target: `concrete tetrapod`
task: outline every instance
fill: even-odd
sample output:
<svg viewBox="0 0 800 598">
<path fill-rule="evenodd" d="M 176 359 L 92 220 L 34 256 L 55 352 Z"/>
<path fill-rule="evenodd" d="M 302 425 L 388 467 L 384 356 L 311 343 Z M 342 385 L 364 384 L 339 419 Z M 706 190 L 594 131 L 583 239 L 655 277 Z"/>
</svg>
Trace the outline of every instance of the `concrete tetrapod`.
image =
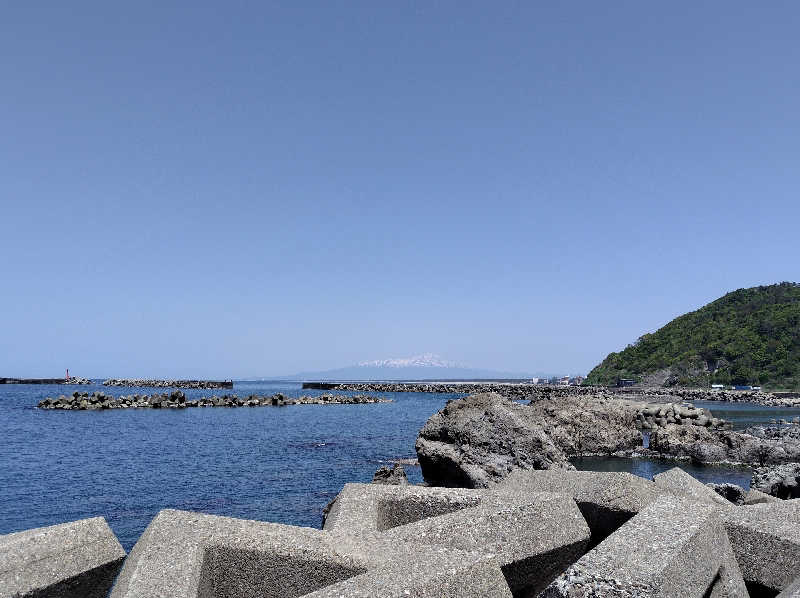
<svg viewBox="0 0 800 598">
<path fill-rule="evenodd" d="M 103 518 L 98 517 L 69 523 L 23 531 L 0 536 L 0 598 L 20 597 L 53 598 L 105 598 L 125 556 L 125 551 Z"/>
<path fill-rule="evenodd" d="M 478 506 L 393 528 L 384 534 L 388 537 L 409 543 L 441 546 L 486 552 L 495 555 L 501 566 L 508 585 L 515 597 L 536 597 L 556 576 L 585 552 L 590 536 L 589 528 L 571 497 L 552 493 L 534 493 L 522 500 L 509 501 L 501 495 L 487 496 Z"/>
<path fill-rule="evenodd" d="M 654 476 L 653 481 L 655 485 L 666 490 L 692 497 L 700 501 L 711 502 L 729 507 L 731 503 L 720 495 L 715 491 L 678 467 L 674 467 L 670 469 Z"/>
<path fill-rule="evenodd" d="M 482 490 L 411 486 L 389 486 L 373 484 L 347 483 L 331 504 L 323 526 L 325 531 L 338 531 L 352 535 L 369 534 L 386 530 L 428 518 L 450 513 L 479 505 L 487 493 Z"/>
<path fill-rule="evenodd" d="M 511 590 L 515 596 L 535 596 L 561 571 L 585 552 L 590 536 L 590 530 L 571 496 L 549 493 L 498 493 L 482 490 L 443 488 L 384 486 L 364 484 L 347 484 L 334 503 L 325 524 L 325 531 L 352 536 L 381 532 L 386 537 L 405 544 L 432 545 L 485 552 L 496 556 Z"/>
<path fill-rule="evenodd" d="M 664 495 L 647 507 L 571 566 L 551 584 L 543 594 L 546 598 L 556 598 L 580 596 L 606 596 L 610 598 L 649 597 L 701 598 L 706 597 L 745 597 L 749 595 L 718 513 L 713 505 Z"/>
<path fill-rule="evenodd" d="M 511 596 L 497 560 L 491 554 L 438 547 L 427 547 L 394 541 L 379 534 L 352 537 L 312 529 L 171 510 L 160 512 L 147 528 L 127 559 L 110 598 L 287 598 L 306 596 L 310 598 L 431 596 L 507 598 Z"/>
<path fill-rule="evenodd" d="M 657 484 L 629 474 L 576 471 L 517 471 L 491 492 L 564 492 L 573 496 L 592 531 L 592 545 L 597 545 L 638 513 L 662 497 L 675 497 L 708 505 L 716 509 L 726 532 L 747 587 L 753 596 L 774 596 L 789 584 L 800 571 L 800 499 L 771 501 L 750 505 L 736 506 L 726 501 L 721 503 L 688 480 L 691 476 L 674 472 Z M 630 550 L 644 551 L 653 550 L 644 537 L 642 543 Z M 664 514 L 665 519 L 671 519 L 672 514 Z"/>
<path fill-rule="evenodd" d="M 800 500 L 796 499 L 777 503 L 763 503 L 751 506 L 735 507 L 725 510 L 722 516 L 726 530 L 745 580 L 752 595 L 774 595 L 786 588 L 800 572 Z"/>
</svg>

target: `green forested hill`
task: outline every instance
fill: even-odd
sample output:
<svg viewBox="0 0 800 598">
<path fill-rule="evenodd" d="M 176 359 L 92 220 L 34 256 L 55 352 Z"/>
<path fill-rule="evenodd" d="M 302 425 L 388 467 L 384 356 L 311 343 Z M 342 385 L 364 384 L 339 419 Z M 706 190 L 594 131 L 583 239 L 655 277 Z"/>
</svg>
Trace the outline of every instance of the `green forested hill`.
<svg viewBox="0 0 800 598">
<path fill-rule="evenodd" d="M 706 386 L 713 383 L 730 384 L 759 384 L 766 387 L 793 389 L 800 388 L 800 283 L 785 283 L 736 290 L 694 312 L 678 317 L 654 333 L 644 335 L 621 352 L 609 354 L 587 377 L 586 384 L 614 384 L 620 378 L 632 378 L 642 382 L 667 386 Z"/>
</svg>

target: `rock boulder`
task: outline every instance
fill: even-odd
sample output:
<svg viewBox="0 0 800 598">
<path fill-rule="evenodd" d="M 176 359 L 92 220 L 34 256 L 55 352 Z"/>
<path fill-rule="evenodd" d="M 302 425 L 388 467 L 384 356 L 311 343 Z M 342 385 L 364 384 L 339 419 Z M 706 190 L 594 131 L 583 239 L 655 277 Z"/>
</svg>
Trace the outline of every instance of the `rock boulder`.
<svg viewBox="0 0 800 598">
<path fill-rule="evenodd" d="M 416 444 L 416 450 L 424 478 L 430 484 L 438 486 L 451 486 L 471 488 L 484 488 L 501 480 L 514 469 L 573 469 L 566 457 L 537 422 L 534 411 L 528 406 L 516 403 L 495 393 L 482 393 L 448 403 L 445 408 L 431 417 L 420 432 Z"/>
</svg>

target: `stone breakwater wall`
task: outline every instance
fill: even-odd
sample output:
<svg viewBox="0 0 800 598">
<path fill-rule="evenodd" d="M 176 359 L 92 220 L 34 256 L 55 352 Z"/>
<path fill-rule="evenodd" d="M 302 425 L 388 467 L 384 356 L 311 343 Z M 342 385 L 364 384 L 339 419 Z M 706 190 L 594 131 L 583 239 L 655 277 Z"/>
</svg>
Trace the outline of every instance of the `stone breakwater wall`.
<svg viewBox="0 0 800 598">
<path fill-rule="evenodd" d="M 132 387 L 180 388 L 193 389 L 233 389 L 233 381 L 188 380 L 166 380 L 144 379 L 108 379 L 103 382 L 103 386 Z"/>
<path fill-rule="evenodd" d="M 629 474 L 574 471 L 521 471 L 489 489 L 472 489 L 347 483 L 330 505 L 321 530 L 167 509 L 158 512 L 127 556 L 102 517 L 0 536 L 0 597 L 119 598 L 167 597 L 174 598 L 230 598 L 296 596 L 322 598 L 398 598 L 410 596 L 448 598 L 515 598 L 538 596 L 548 598 L 637 598 L 679 596 L 686 598 L 744 598 L 762 596 L 797 598 L 800 594 L 800 500 L 774 501 L 750 491 L 735 505 L 677 467 L 647 480 Z"/>
<path fill-rule="evenodd" d="M 4 378 L 0 377 L 0 384 L 40 384 L 53 385 L 57 384 L 76 385 L 87 385 L 92 383 L 89 379 L 77 377 L 72 377 L 68 380 L 65 378 L 43 379 Z"/>
<path fill-rule="evenodd" d="M 579 387 L 563 387 L 540 385 L 505 383 L 468 383 L 422 382 L 403 383 L 381 382 L 338 383 L 334 382 L 303 382 L 303 389 L 369 392 L 404 392 L 458 394 L 471 394 L 487 392 L 493 392 L 514 400 L 536 400 L 553 396 L 569 396 L 597 394 L 598 390 Z"/>
<path fill-rule="evenodd" d="M 347 396 L 343 395 L 325 394 L 318 396 L 287 397 L 280 393 L 268 396 L 250 395 L 244 398 L 233 395 L 214 396 L 188 400 L 182 391 L 148 395 L 129 395 L 116 398 L 98 391 L 91 393 L 75 391 L 70 397 L 46 398 L 38 403 L 39 409 L 54 410 L 91 410 L 114 409 L 158 408 L 174 409 L 208 407 L 242 407 L 308 405 L 361 404 L 383 403 L 392 402 L 391 399 L 364 395 Z"/>
<path fill-rule="evenodd" d="M 513 400 L 534 400 L 571 397 L 620 398 L 651 402 L 666 403 L 701 400 L 731 402 L 748 402 L 761 404 L 766 406 L 787 407 L 800 406 L 800 393 L 770 393 L 758 391 L 730 391 L 705 389 L 616 387 L 584 386 L 580 387 L 510 383 L 481 383 L 415 382 L 303 382 L 303 389 L 373 392 L 413 392 L 428 393 L 471 394 L 493 392 Z"/>
</svg>

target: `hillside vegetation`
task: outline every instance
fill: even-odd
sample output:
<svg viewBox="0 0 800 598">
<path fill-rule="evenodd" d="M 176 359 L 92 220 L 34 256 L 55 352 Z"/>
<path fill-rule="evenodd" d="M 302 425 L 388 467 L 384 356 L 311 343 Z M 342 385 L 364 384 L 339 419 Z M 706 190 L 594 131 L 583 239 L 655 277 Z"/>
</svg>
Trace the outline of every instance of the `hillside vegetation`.
<svg viewBox="0 0 800 598">
<path fill-rule="evenodd" d="M 736 290 L 694 312 L 678 317 L 654 333 L 644 335 L 621 352 L 610 354 L 589 373 L 585 384 L 615 384 L 619 378 L 631 378 L 641 382 L 666 386 L 707 386 L 714 383 L 759 385 L 776 389 L 800 389 L 800 284 L 785 282 L 780 284 Z"/>
</svg>

